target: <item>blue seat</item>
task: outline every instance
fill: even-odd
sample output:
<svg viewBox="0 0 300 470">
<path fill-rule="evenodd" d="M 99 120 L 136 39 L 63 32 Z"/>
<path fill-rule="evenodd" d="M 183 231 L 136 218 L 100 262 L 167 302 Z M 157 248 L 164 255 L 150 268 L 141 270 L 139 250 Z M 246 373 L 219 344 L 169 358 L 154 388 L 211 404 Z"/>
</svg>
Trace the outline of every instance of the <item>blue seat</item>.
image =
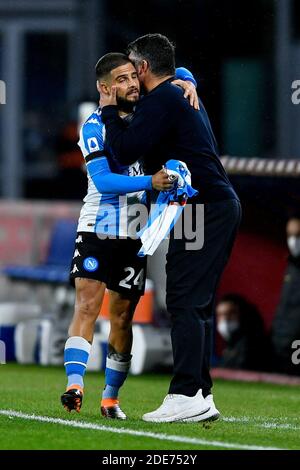
<svg viewBox="0 0 300 470">
<path fill-rule="evenodd" d="M 69 282 L 69 273 L 74 247 L 77 226 L 77 222 L 72 220 L 62 219 L 56 222 L 53 228 L 47 258 L 45 262 L 37 266 L 20 266 L 16 265 L 8 266 L 2 269 L 2 273 L 14 280 L 21 280 L 30 282 L 64 284 Z"/>
</svg>

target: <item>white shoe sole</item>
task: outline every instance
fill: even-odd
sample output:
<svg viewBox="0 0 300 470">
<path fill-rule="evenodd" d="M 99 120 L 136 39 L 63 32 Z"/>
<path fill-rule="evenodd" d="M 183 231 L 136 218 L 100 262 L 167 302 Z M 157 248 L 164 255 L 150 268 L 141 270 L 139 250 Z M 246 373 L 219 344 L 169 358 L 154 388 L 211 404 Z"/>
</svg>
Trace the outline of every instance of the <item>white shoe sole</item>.
<svg viewBox="0 0 300 470">
<path fill-rule="evenodd" d="M 182 419 L 183 422 L 197 422 L 214 421 L 218 420 L 220 418 L 220 414 L 216 408 L 212 410 L 210 408 L 206 413 L 197 415 L 193 417 Z"/>
<path fill-rule="evenodd" d="M 143 418 L 143 421 L 151 422 L 155 422 L 159 423 L 164 422 L 169 422 L 180 421 L 189 420 L 193 418 L 199 418 L 210 410 L 210 409 L 209 405 L 207 408 L 203 409 L 203 411 L 199 413 L 195 414 L 192 409 L 190 412 L 187 417 L 187 411 L 182 412 L 177 414 L 178 415 L 174 415 L 167 417 L 155 417 L 147 416 L 147 414 L 143 415 L 142 420 Z"/>
</svg>

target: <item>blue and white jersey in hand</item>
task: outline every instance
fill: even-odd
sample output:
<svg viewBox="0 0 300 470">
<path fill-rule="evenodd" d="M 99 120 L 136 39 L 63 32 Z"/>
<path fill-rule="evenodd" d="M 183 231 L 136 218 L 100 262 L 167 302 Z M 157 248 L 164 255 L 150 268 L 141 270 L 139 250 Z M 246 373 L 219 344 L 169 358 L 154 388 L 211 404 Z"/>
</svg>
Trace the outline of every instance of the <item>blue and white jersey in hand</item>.
<svg viewBox="0 0 300 470">
<path fill-rule="evenodd" d="M 174 226 L 182 212 L 188 198 L 198 195 L 198 191 L 191 186 L 191 174 L 184 162 L 172 159 L 165 163 L 165 170 L 169 176 L 174 178 L 174 185 L 172 189 L 168 191 L 161 191 L 158 196 L 156 202 L 151 210 L 147 223 L 138 234 L 142 242 L 142 246 L 138 253 L 138 256 L 152 255 L 155 251 L 162 240 L 166 238 Z"/>
<path fill-rule="evenodd" d="M 125 166 L 120 165 L 117 161 L 110 160 L 110 165 L 106 157 L 107 151 L 104 144 L 105 138 L 105 127 L 101 120 L 101 112 L 98 108 L 87 120 L 82 127 L 80 133 L 80 138 L 78 144 L 82 152 L 87 167 L 88 187 L 87 196 L 83 199 L 84 204 L 81 210 L 78 227 L 78 232 L 95 232 L 115 236 L 132 236 L 133 234 L 128 233 L 128 227 L 135 217 L 129 217 L 127 213 L 128 204 L 146 204 L 146 189 L 152 190 L 152 181 L 151 176 L 144 176 L 143 168 L 140 162 Z M 114 168 L 110 167 L 114 164 Z"/>
</svg>

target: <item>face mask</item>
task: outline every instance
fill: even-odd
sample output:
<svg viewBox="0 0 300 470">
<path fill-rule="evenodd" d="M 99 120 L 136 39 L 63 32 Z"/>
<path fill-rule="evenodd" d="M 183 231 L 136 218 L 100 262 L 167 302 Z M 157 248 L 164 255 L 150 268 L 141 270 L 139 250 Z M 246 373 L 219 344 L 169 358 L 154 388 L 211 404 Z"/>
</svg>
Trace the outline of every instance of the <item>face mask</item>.
<svg viewBox="0 0 300 470">
<path fill-rule="evenodd" d="M 289 250 L 292 256 L 297 257 L 300 255 L 300 237 L 298 236 L 291 236 L 287 238 L 287 242 Z"/>
<path fill-rule="evenodd" d="M 239 323 L 235 320 L 228 320 L 230 321 L 224 320 L 222 320 L 217 323 L 217 330 L 222 337 L 227 341 L 229 340 L 233 333 L 234 332 L 239 328 Z"/>
</svg>

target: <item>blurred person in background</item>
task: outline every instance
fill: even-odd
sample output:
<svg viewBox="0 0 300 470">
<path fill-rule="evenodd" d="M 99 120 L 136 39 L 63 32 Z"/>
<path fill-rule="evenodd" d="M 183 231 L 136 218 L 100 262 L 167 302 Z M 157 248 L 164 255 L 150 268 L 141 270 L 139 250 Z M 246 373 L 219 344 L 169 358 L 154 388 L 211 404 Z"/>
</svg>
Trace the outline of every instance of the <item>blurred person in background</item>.
<svg viewBox="0 0 300 470">
<path fill-rule="evenodd" d="M 292 362 L 292 355 L 294 351 L 293 344 L 296 340 L 300 340 L 300 212 L 294 212 L 289 218 L 286 226 L 287 244 L 289 251 L 288 262 L 285 273 L 282 287 L 280 299 L 275 315 L 272 327 L 272 343 L 274 355 L 274 368 L 279 372 L 300 375 L 300 365 Z"/>
<path fill-rule="evenodd" d="M 263 320 L 256 307 L 239 294 L 225 294 L 219 301 L 216 308 L 216 329 L 225 342 L 225 347 L 223 351 L 220 363 L 221 367 L 236 369 L 257 370 L 267 370 L 269 361 L 269 342 L 264 327 Z"/>
</svg>

